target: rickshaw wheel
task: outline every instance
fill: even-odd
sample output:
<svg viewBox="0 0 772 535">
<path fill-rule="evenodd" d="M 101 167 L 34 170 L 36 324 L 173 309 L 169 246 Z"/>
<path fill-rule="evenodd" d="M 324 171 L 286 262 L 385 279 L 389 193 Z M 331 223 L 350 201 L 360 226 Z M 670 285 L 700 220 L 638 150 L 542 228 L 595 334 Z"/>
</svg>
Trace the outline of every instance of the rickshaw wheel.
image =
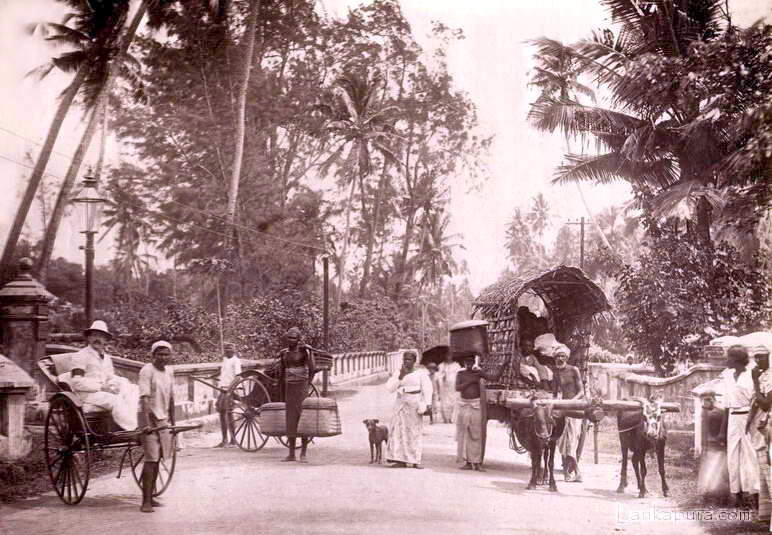
<svg viewBox="0 0 772 535">
<path fill-rule="evenodd" d="M 316 387 L 311 383 L 309 386 L 309 390 L 306 397 L 321 397 Z M 278 437 L 274 437 L 279 443 L 285 447 L 289 447 L 288 436 L 280 436 Z M 314 442 L 312 437 L 310 437 L 309 444 Z"/>
<path fill-rule="evenodd" d="M 228 391 L 229 403 L 228 410 L 229 422 L 232 435 L 241 449 L 245 451 L 258 451 L 263 448 L 269 437 L 261 433 L 260 416 L 260 407 L 266 403 L 270 402 L 270 395 L 255 373 L 237 378 Z"/>
<path fill-rule="evenodd" d="M 170 457 L 165 452 L 160 459 L 158 465 L 158 474 L 156 479 L 152 496 L 157 497 L 164 493 L 168 489 L 176 467 L 177 445 L 177 439 L 176 434 L 172 434 Z M 142 489 L 142 476 L 144 456 L 143 446 L 139 446 L 132 446 L 129 455 L 129 460 L 133 477 L 140 490 Z"/>
<path fill-rule="evenodd" d="M 57 396 L 51 400 L 45 425 L 44 438 L 44 445 L 47 468 L 51 482 L 57 494 L 63 502 L 69 505 L 76 505 L 84 498 L 87 489 L 90 475 L 90 449 L 88 429 L 82 413 L 67 397 Z"/>
</svg>

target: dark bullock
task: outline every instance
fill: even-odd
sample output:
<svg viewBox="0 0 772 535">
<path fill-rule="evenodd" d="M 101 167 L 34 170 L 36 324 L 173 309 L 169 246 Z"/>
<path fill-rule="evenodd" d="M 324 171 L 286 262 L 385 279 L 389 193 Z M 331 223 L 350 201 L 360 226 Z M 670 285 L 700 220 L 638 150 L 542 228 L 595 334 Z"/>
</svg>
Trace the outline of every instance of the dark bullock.
<svg viewBox="0 0 772 535">
<path fill-rule="evenodd" d="M 534 489 L 539 482 L 543 483 L 548 477 L 549 491 L 557 492 L 557 488 L 554 476 L 554 455 L 557 442 L 563 432 L 565 424 L 565 418 L 550 405 L 542 404 L 534 404 L 532 407 L 513 411 L 513 418 L 511 424 L 518 442 L 530 453 L 532 473 L 527 489 Z M 544 471 L 542 471 L 542 458 L 544 462 Z"/>
<path fill-rule="evenodd" d="M 617 492 L 623 493 L 627 484 L 627 467 L 628 451 L 632 453 L 632 464 L 636 475 L 640 498 L 645 497 L 647 491 L 645 483 L 645 478 L 647 473 L 645 457 L 648 450 L 654 450 L 656 454 L 663 495 L 668 497 L 668 488 L 665 476 L 665 460 L 664 455 L 667 436 L 660 399 L 647 400 L 640 398 L 635 399 L 641 403 L 642 410 L 620 410 L 617 414 L 617 419 L 622 455 L 621 478 Z"/>
</svg>

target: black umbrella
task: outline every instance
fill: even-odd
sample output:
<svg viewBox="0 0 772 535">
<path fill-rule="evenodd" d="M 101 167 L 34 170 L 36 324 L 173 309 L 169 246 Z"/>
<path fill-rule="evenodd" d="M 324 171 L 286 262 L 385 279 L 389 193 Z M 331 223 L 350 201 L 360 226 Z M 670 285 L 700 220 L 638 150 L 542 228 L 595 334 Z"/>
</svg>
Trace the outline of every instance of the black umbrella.
<svg viewBox="0 0 772 535">
<path fill-rule="evenodd" d="M 439 345 L 431 348 L 423 352 L 421 357 L 420 364 L 425 366 L 429 363 L 432 362 L 439 365 L 442 362 L 446 360 L 446 357 L 449 352 L 449 345 Z"/>
</svg>

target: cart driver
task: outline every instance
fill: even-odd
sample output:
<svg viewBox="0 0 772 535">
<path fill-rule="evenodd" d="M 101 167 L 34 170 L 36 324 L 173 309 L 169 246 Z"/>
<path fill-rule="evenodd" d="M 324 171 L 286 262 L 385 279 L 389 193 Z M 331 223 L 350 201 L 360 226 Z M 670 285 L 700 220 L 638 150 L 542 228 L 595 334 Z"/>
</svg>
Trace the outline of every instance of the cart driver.
<svg viewBox="0 0 772 535">
<path fill-rule="evenodd" d="M 142 442 L 144 450 L 144 464 L 141 478 L 143 499 L 140 511 L 145 512 L 153 512 L 153 507 L 162 505 L 153 498 L 154 485 L 159 471 L 159 462 L 164 454 L 170 455 L 172 446 L 171 434 L 168 430 L 152 431 L 152 429 L 169 426 L 169 411 L 173 404 L 173 375 L 167 365 L 172 353 L 172 345 L 165 341 L 157 341 L 151 345 L 152 362 L 145 365 L 141 370 L 139 376 L 140 402 L 140 411 L 138 418 L 142 431 Z"/>
<path fill-rule="evenodd" d="M 570 354 L 569 348 L 561 343 L 555 350 L 556 367 L 555 380 L 555 396 L 564 399 L 580 399 L 584 397 L 584 389 L 579 369 L 575 366 L 567 364 Z M 565 428 L 557 444 L 557 448 L 561 453 L 565 480 L 571 482 L 581 482 L 582 480 L 578 465 L 578 449 L 582 420 L 576 418 L 566 417 L 565 422 Z"/>
</svg>

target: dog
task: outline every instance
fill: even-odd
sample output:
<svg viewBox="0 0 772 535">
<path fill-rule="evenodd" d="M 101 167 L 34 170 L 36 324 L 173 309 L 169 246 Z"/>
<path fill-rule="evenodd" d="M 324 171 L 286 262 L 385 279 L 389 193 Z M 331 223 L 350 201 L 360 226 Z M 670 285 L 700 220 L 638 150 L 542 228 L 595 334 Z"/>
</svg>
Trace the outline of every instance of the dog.
<svg viewBox="0 0 772 535">
<path fill-rule="evenodd" d="M 382 448 L 383 442 L 388 442 L 388 429 L 385 425 L 379 424 L 379 419 L 366 419 L 362 421 L 368 430 L 371 458 L 369 465 L 374 463 L 379 464 L 383 464 L 382 455 Z"/>
</svg>

